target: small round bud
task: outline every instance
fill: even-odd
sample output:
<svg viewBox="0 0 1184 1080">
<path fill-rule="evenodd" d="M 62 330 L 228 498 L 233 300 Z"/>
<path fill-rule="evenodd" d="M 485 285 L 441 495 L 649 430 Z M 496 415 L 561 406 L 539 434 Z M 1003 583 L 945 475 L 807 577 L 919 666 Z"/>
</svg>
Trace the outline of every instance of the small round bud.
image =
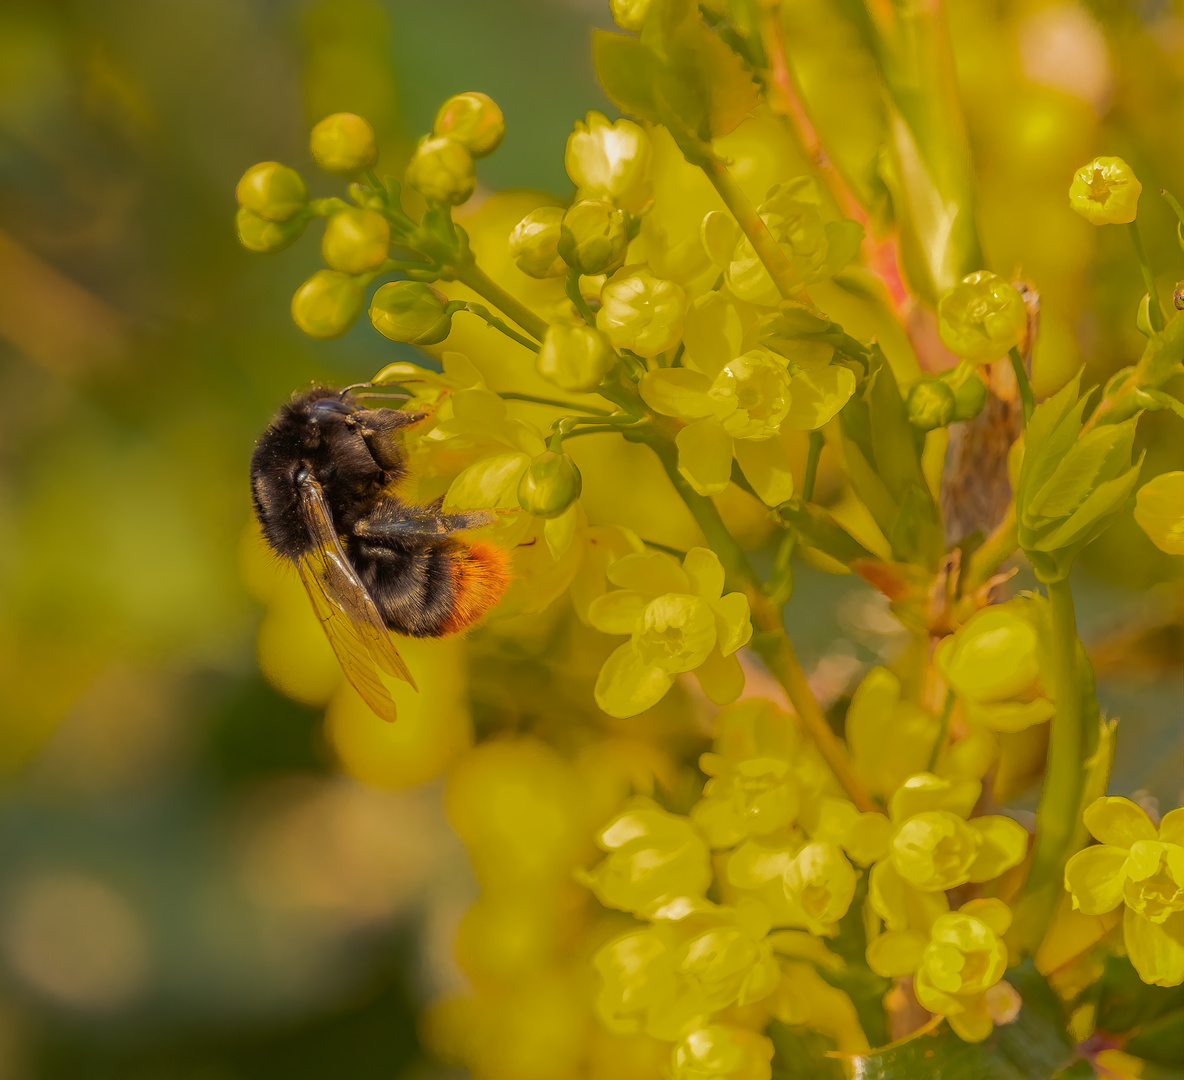
<svg viewBox="0 0 1184 1080">
<path fill-rule="evenodd" d="M 384 336 L 392 340 L 423 346 L 435 344 L 445 339 L 451 330 L 451 316 L 447 310 L 448 298 L 424 282 L 408 281 L 397 281 L 384 284 L 374 294 L 369 311 L 372 323 Z"/>
<path fill-rule="evenodd" d="M 594 389 L 617 362 L 617 358 L 609 342 L 599 330 L 583 323 L 554 322 L 548 329 L 536 360 L 536 369 L 540 375 L 564 389 L 574 392 L 582 392 Z"/>
<path fill-rule="evenodd" d="M 298 172 L 277 162 L 261 162 L 247 169 L 236 186 L 236 194 L 239 204 L 269 221 L 278 222 L 288 221 L 307 205 L 309 196 L 307 186 Z"/>
<path fill-rule="evenodd" d="M 1075 174 L 1069 190 L 1070 207 L 1095 225 L 1129 223 L 1135 221 L 1138 201 L 1142 186 L 1128 164 L 1121 157 L 1103 156 L 1095 159 L 1078 170 Z"/>
<path fill-rule="evenodd" d="M 385 217 L 373 210 L 350 207 L 330 216 L 322 240 L 322 253 L 326 263 L 332 268 L 350 274 L 362 274 L 377 269 L 387 257 L 390 239 L 390 229 Z"/>
<path fill-rule="evenodd" d="M 406 171 L 406 183 L 432 202 L 459 205 L 467 201 L 474 191 L 476 180 L 473 159 L 469 151 L 463 144 L 447 137 L 436 137 L 422 139 Z"/>
<path fill-rule="evenodd" d="M 579 498 L 582 490 L 582 477 L 576 465 L 568 455 L 548 450 L 534 458 L 528 466 L 518 486 L 518 501 L 523 510 L 536 516 L 547 518 L 557 517 Z"/>
<path fill-rule="evenodd" d="M 564 210 L 558 207 L 544 206 L 531 211 L 515 227 L 509 238 L 509 250 L 518 268 L 530 276 L 536 278 L 546 278 L 566 275 L 567 266 L 558 252 L 558 247 Z"/>
<path fill-rule="evenodd" d="M 948 384 L 938 379 L 921 379 L 914 385 L 908 395 L 907 404 L 908 420 L 917 428 L 927 431 L 946 426 L 955 418 L 956 400 L 954 392 Z"/>
<path fill-rule="evenodd" d="M 644 23 L 646 14 L 650 6 L 651 0 L 610 0 L 610 11 L 615 22 L 623 29 L 634 32 L 640 32 Z"/>
<path fill-rule="evenodd" d="M 292 316 L 298 327 L 309 336 L 320 339 L 334 338 L 344 334 L 358 318 L 364 304 L 365 291 L 360 281 L 346 274 L 332 270 L 318 270 L 294 294 L 291 307 Z"/>
<path fill-rule="evenodd" d="M 1023 298 L 1019 291 L 999 276 L 988 271 L 977 271 L 968 275 L 941 298 L 938 307 L 939 336 L 946 347 L 959 356 L 982 362 L 992 361 L 1004 355 L 1021 341 L 1026 330 L 1027 314 Z"/>
<path fill-rule="evenodd" d="M 612 272 L 623 265 L 629 240 L 626 216 L 605 200 L 584 200 L 576 203 L 564 213 L 558 246 L 559 253 L 566 263 L 583 275 L 595 275 Z"/>
<path fill-rule="evenodd" d="M 271 222 L 244 206 L 238 209 L 236 216 L 236 229 L 241 244 L 249 250 L 258 253 L 274 253 L 286 248 L 301 236 L 307 224 L 307 217 L 298 217 L 286 222 Z"/>
<path fill-rule="evenodd" d="M 491 98 L 481 92 L 468 92 L 452 96 L 446 100 L 435 116 L 433 130 L 434 136 L 446 136 L 464 145 L 474 157 L 484 157 L 498 148 L 505 134 L 505 125 L 502 111 Z"/>
<path fill-rule="evenodd" d="M 597 325 L 616 349 L 628 349 L 644 357 L 650 358 L 676 346 L 680 340 L 687 311 L 686 291 L 677 283 L 658 278 L 644 264 L 623 269 L 606 284 L 601 294 L 602 306 L 595 316 Z"/>
<path fill-rule="evenodd" d="M 954 390 L 955 403 L 954 420 L 963 421 L 972 419 L 979 414 L 984 406 L 987 398 L 987 389 L 984 383 L 976 374 L 972 373 L 961 385 Z"/>
<path fill-rule="evenodd" d="M 377 162 L 378 155 L 374 131 L 365 119 L 355 114 L 343 112 L 330 115 L 322 120 L 313 127 L 310 137 L 311 152 L 319 167 L 331 173 L 350 175 L 363 170 L 372 168 Z"/>
</svg>

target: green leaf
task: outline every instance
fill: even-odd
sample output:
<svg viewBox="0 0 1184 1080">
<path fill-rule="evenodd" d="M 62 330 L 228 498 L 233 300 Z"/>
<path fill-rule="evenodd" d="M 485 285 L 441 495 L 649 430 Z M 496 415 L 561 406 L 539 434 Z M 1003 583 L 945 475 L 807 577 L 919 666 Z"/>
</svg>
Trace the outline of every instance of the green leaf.
<svg viewBox="0 0 1184 1080">
<path fill-rule="evenodd" d="M 1136 486 L 1143 458 L 1125 473 L 1095 488 L 1075 512 L 1049 533 L 1042 536 L 1031 546 L 1032 550 L 1050 552 L 1072 544 L 1084 544 L 1095 537 L 1106 526 L 1103 520 L 1117 511 L 1131 494 Z"/>
<path fill-rule="evenodd" d="M 1150 339 L 1136 368 L 1140 386 L 1155 388 L 1180 372 L 1184 354 L 1184 315 L 1175 314 L 1163 330 Z"/>
<path fill-rule="evenodd" d="M 1052 520 L 1070 514 L 1084 501 L 1094 483 L 1100 478 L 1112 479 L 1120 469 L 1128 467 L 1137 421 L 1133 418 L 1121 424 L 1097 427 L 1078 439 L 1058 463 L 1052 476 L 1039 490 L 1032 493 L 1025 505 L 1025 517 L 1037 516 Z"/>
<path fill-rule="evenodd" d="M 657 64 L 651 52 L 640 40 L 631 36 L 595 29 L 592 38 L 592 52 L 594 68 L 607 95 L 617 107 L 639 119 L 661 124 L 662 118 L 654 96 L 654 80 Z"/>
<path fill-rule="evenodd" d="M 855 1073 L 863 1080 L 1049 1080 L 1070 1062 L 1071 1049 L 1064 1028 L 1064 1019 L 1058 999 L 1029 960 L 1007 972 L 1004 978 L 1018 990 L 1024 1002 L 1014 1022 L 996 1028 L 983 1043 L 972 1044 L 963 1041 L 944 1023 L 938 1029 L 853 1059 Z"/>
<path fill-rule="evenodd" d="M 1073 443 L 1080 428 L 1080 415 L 1084 405 L 1079 399 L 1080 372 L 1053 396 L 1035 408 L 1027 426 L 1024 438 L 1024 455 L 1017 490 L 1017 505 L 1022 512 L 1029 498 L 1046 484 Z M 1075 413 L 1076 419 L 1071 418 L 1070 413 Z"/>
<path fill-rule="evenodd" d="M 826 222 L 825 229 L 828 245 L 825 276 L 830 277 L 845 268 L 859 252 L 865 233 L 863 226 L 857 222 L 849 219 Z"/>
</svg>

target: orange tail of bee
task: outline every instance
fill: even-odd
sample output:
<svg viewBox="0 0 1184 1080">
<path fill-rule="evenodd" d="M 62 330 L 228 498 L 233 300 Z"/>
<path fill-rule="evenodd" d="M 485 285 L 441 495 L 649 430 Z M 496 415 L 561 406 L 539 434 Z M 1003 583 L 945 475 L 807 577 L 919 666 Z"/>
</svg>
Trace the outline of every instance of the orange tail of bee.
<svg viewBox="0 0 1184 1080">
<path fill-rule="evenodd" d="M 442 634 L 456 633 L 470 626 L 497 603 L 505 592 L 510 579 L 509 558 L 506 552 L 492 544 L 476 542 L 457 552 L 452 559 L 456 595 L 453 614 L 440 630 Z"/>
</svg>

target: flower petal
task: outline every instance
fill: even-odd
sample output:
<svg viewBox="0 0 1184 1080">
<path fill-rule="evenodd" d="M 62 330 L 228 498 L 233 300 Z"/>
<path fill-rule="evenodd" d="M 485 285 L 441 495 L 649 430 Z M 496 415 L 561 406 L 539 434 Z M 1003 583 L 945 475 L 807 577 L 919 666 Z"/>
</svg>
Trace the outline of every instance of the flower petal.
<svg viewBox="0 0 1184 1080">
<path fill-rule="evenodd" d="M 632 590 L 648 600 L 667 593 L 685 594 L 691 591 L 689 579 L 678 564 L 671 556 L 658 552 L 641 552 L 634 554 L 627 554 L 611 563 L 605 574 L 612 583 L 624 589 Z"/>
<path fill-rule="evenodd" d="M 661 669 L 643 663 L 630 642 L 626 642 L 613 651 L 602 667 L 595 686 L 595 699 L 599 707 L 610 716 L 623 719 L 634 716 L 657 704 L 673 684 L 674 678 Z"/>
<path fill-rule="evenodd" d="M 719 421 L 712 416 L 691 422 L 677 433 L 676 440 L 679 456 L 679 471 L 696 492 L 702 495 L 717 494 L 726 488 L 731 476 L 732 452 L 732 440 Z"/>
<path fill-rule="evenodd" d="M 705 375 L 687 368 L 661 368 L 646 373 L 642 378 L 638 388 L 643 399 L 652 409 L 664 415 L 688 419 L 693 419 L 715 415 L 718 404 L 707 393 L 711 381 Z"/>
<path fill-rule="evenodd" d="M 777 506 L 791 498 L 794 490 L 793 478 L 788 457 L 784 447 L 776 437 L 762 440 L 736 439 L 734 446 L 734 453 L 744 475 L 763 502 L 769 506 Z"/>
<path fill-rule="evenodd" d="M 637 592 L 622 589 L 608 592 L 597 598 L 588 606 L 588 620 L 592 626 L 603 633 L 612 634 L 631 635 L 637 620 L 645 610 L 646 602 Z"/>
<path fill-rule="evenodd" d="M 1023 861 L 1028 849 L 1029 834 L 1018 822 L 1001 815 L 989 815 L 969 820 L 968 825 L 980 835 L 981 845 L 978 853 L 968 872 L 971 881 L 985 881 L 993 878 Z"/>
<path fill-rule="evenodd" d="M 1122 902 L 1125 864 L 1128 857 L 1128 849 L 1109 845 L 1100 845 L 1084 849 L 1070 858 L 1065 868 L 1064 879 L 1065 888 L 1072 894 L 1074 908 L 1086 914 L 1100 914 L 1110 911 Z"/>
<path fill-rule="evenodd" d="M 745 680 L 743 669 L 734 655 L 723 656 L 717 647 L 694 672 L 704 693 L 715 704 L 724 705 L 736 700 L 743 691 Z"/>
<path fill-rule="evenodd" d="M 954 1032 L 964 1041 L 974 1043 L 981 1042 L 990 1035 L 994 1025 L 988 1007 L 985 993 L 969 999 L 963 999 L 964 1009 L 960 1012 L 948 1015 L 947 1019 Z"/>
<path fill-rule="evenodd" d="M 901 977 L 914 973 L 920 965 L 922 954 L 928 942 L 928 936 L 915 931 L 887 931 L 871 941 L 866 950 L 866 957 L 869 967 L 879 975 L 889 978 Z"/>
<path fill-rule="evenodd" d="M 784 422 L 784 428 L 791 430 L 814 430 L 823 426 L 840 411 L 853 394 L 856 383 L 855 375 L 850 369 L 842 365 L 833 364 L 818 370 L 803 369 L 794 375 L 790 384 L 791 402 L 789 412 Z"/>
<path fill-rule="evenodd" d="M 747 598 L 743 593 L 732 592 L 711 603 L 716 619 L 719 648 L 723 655 L 729 656 L 748 643 L 752 636 L 751 613 Z"/>
<path fill-rule="evenodd" d="M 1158 837 L 1162 842 L 1171 843 L 1184 846 L 1184 808 L 1177 808 L 1166 813 L 1160 822 Z"/>
<path fill-rule="evenodd" d="M 689 550 L 683 561 L 683 569 L 691 583 L 691 591 L 710 601 L 716 600 L 722 595 L 725 579 L 725 572 L 716 553 L 708 548 L 697 547 Z"/>
<path fill-rule="evenodd" d="M 1128 848 L 1139 840 L 1156 840 L 1156 830 L 1145 810 L 1130 800 L 1122 797 L 1101 797 L 1084 810 L 1084 821 L 1088 830 L 1100 843 Z"/>
<path fill-rule="evenodd" d="M 992 897 L 971 900 L 959 908 L 959 913 L 973 916 L 984 923 L 999 936 L 1004 935 L 1012 923 L 1012 913 L 1010 907 L 1000 899 Z"/>
<path fill-rule="evenodd" d="M 1162 925 L 1154 923 L 1127 907 L 1124 914 L 1124 941 L 1130 960 L 1144 983 L 1162 986 L 1176 986 L 1184 982 L 1184 912 L 1173 912 Z"/>
<path fill-rule="evenodd" d="M 505 453 L 483 458 L 464 469 L 453 481 L 445 497 L 445 506 L 462 509 L 516 506 L 518 484 L 530 460 L 525 453 Z"/>
</svg>

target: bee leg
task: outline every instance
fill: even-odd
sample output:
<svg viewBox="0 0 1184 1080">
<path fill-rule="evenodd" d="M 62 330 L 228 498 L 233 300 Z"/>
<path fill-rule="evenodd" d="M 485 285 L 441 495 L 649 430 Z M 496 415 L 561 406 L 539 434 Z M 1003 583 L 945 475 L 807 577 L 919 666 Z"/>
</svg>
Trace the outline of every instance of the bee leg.
<svg viewBox="0 0 1184 1080">
<path fill-rule="evenodd" d="M 405 466 L 405 454 L 396 432 L 421 422 L 431 416 L 430 412 L 414 412 L 389 409 L 361 409 L 352 414 L 351 419 L 361 434 L 376 463 L 383 469 L 401 474 Z"/>
<path fill-rule="evenodd" d="M 445 536 L 458 531 L 480 528 L 498 519 L 496 511 L 483 509 L 443 514 L 436 512 L 430 507 L 415 507 L 390 501 L 379 505 L 371 514 L 354 524 L 355 533 L 364 538 L 393 540 L 429 536 Z"/>
</svg>

